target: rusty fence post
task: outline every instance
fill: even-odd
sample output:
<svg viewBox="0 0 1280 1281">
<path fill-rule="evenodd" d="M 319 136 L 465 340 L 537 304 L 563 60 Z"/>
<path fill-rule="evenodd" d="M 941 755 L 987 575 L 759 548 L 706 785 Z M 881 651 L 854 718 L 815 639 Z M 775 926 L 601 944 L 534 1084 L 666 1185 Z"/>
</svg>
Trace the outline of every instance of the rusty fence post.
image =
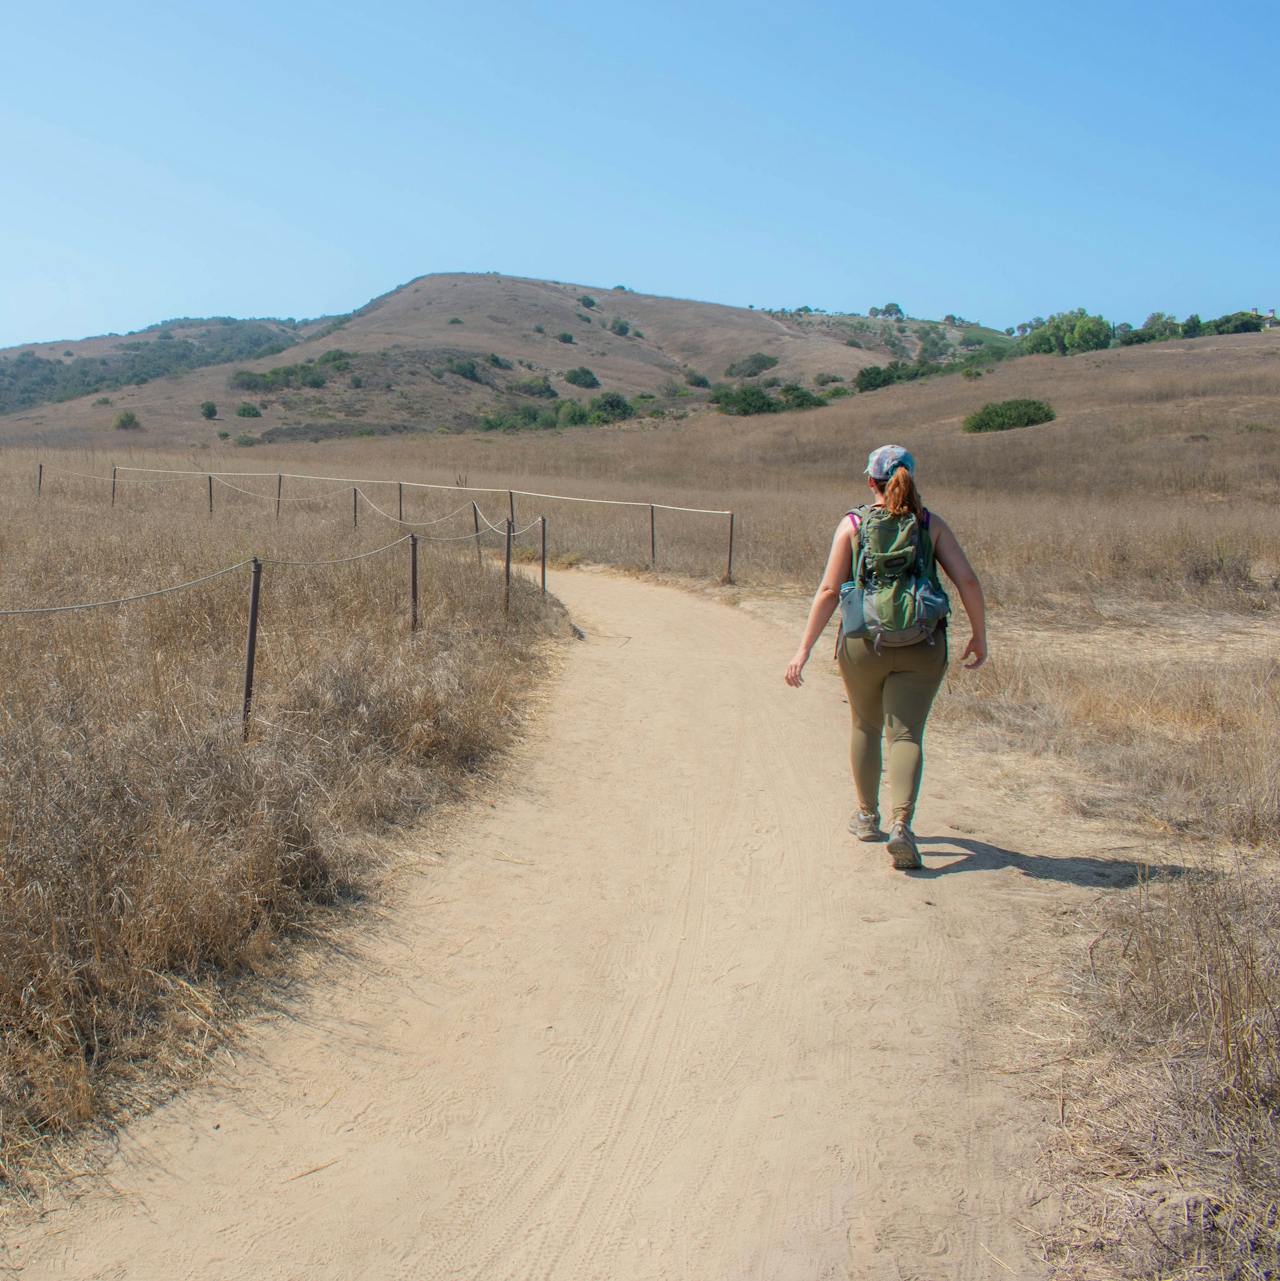
<svg viewBox="0 0 1280 1281">
<path fill-rule="evenodd" d="M 207 478 L 208 500 L 208 508 L 209 514 L 213 514 L 213 479 L 211 473 Z"/>
<path fill-rule="evenodd" d="M 504 612 L 509 611 L 511 573 L 513 522 L 508 518 L 506 522 L 505 557 Z"/>
<path fill-rule="evenodd" d="M 735 521 L 734 512 L 729 512 L 729 526 L 728 559 L 725 581 L 732 582 L 732 570 L 734 541 Z"/>
<path fill-rule="evenodd" d="M 116 494 L 116 481 L 117 467 L 113 466 L 112 471 L 111 494 L 111 506 L 114 507 Z"/>
<path fill-rule="evenodd" d="M 419 623 L 418 602 L 418 538 L 417 534 L 410 534 L 410 599 L 411 609 L 410 614 L 411 632 L 417 632 Z"/>
<path fill-rule="evenodd" d="M 282 474 L 278 474 L 277 481 L 277 492 L 275 512 L 276 519 L 279 520 L 281 505 L 282 479 Z"/>
<path fill-rule="evenodd" d="M 650 524 L 651 546 L 651 559 L 650 566 L 652 570 L 656 570 L 656 533 L 655 510 L 654 505 L 650 503 Z"/>
<path fill-rule="evenodd" d="M 253 691 L 262 562 L 254 556 L 251 560 L 251 585 L 242 700 L 242 740 L 248 742 Z"/>
<path fill-rule="evenodd" d="M 353 486 L 353 528 L 358 528 L 358 488 Z"/>
<path fill-rule="evenodd" d="M 480 533 L 478 506 L 474 500 L 472 500 L 474 529 L 475 531 L 475 540 L 478 560 L 479 564 L 483 562 Z"/>
<path fill-rule="evenodd" d="M 541 590 L 544 597 L 546 593 L 547 551 L 547 527 L 545 514 L 541 518 Z"/>
<path fill-rule="evenodd" d="M 41 494 L 42 484 L 43 463 L 38 464 L 37 487 L 37 497 L 39 498 Z"/>
<path fill-rule="evenodd" d="M 509 517 L 513 528 L 515 524 L 514 499 L 513 491 L 509 490 Z"/>
</svg>

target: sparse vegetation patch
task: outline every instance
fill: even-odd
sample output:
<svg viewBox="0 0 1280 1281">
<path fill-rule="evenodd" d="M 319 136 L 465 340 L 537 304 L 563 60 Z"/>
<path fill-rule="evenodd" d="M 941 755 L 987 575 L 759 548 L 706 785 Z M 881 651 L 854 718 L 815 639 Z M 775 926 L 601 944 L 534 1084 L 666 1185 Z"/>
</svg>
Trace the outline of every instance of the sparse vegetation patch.
<svg viewBox="0 0 1280 1281">
<path fill-rule="evenodd" d="M 976 412 L 966 417 L 963 422 L 963 431 L 970 433 L 1001 431 L 1046 423 L 1054 420 L 1056 415 L 1051 405 L 1044 401 L 1033 399 L 1014 399 L 1000 402 L 989 402 Z"/>
</svg>

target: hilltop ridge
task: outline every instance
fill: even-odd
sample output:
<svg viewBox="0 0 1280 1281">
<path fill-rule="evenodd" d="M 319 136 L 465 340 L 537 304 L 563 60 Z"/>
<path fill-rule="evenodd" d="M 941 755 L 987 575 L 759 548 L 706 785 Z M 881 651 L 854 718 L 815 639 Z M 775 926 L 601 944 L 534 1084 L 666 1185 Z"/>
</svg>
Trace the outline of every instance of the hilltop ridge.
<svg viewBox="0 0 1280 1281">
<path fill-rule="evenodd" d="M 7 442 L 80 445 L 121 439 L 110 425 L 123 409 L 136 414 L 146 444 L 216 444 L 219 431 L 268 441 L 472 429 L 529 405 L 527 412 L 611 391 L 650 406 L 646 412 L 685 416 L 705 403 L 705 386 L 754 357 L 782 382 L 850 381 L 867 365 L 914 358 L 926 343 L 935 356 L 1002 335 L 957 323 L 795 311 L 767 311 L 637 293 L 631 290 L 489 274 L 429 274 L 407 282 L 346 315 L 300 323 L 289 320 L 234 321 L 240 348 L 210 352 L 210 333 L 227 321 L 171 321 L 131 335 L 22 346 L 0 352 L 0 372 L 38 361 L 47 385 L 45 404 L 28 397 L 0 420 L 0 438 Z M 218 407 L 215 420 L 201 417 L 200 406 L 208 400 Z M 93 383 L 106 361 L 119 376 Z M 188 367 L 172 357 L 178 345 L 192 358 Z M 57 400 L 63 388 L 77 392 L 80 377 L 85 394 Z M 241 404 L 257 412 L 240 419 L 235 412 Z"/>
</svg>

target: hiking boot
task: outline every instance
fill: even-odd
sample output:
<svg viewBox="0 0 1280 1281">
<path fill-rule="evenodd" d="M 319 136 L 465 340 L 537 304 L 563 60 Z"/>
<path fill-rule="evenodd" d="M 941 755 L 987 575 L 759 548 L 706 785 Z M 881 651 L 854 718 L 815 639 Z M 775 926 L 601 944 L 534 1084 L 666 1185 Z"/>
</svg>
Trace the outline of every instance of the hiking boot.
<svg viewBox="0 0 1280 1281">
<path fill-rule="evenodd" d="M 879 814 L 875 812 L 868 813 L 858 810 L 852 816 L 849 822 L 849 830 L 859 841 L 868 842 L 876 842 L 883 841 L 886 835 L 879 826 Z"/>
<path fill-rule="evenodd" d="M 888 850 L 895 868 L 901 870 L 921 869 L 923 866 L 914 835 L 906 822 L 899 820 L 892 825 L 888 839 Z"/>
</svg>

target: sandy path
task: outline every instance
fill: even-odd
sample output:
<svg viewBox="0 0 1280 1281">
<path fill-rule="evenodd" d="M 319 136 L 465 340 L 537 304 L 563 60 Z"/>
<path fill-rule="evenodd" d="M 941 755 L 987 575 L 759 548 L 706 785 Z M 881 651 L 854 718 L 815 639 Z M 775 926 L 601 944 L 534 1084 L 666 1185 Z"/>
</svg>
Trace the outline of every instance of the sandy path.
<svg viewBox="0 0 1280 1281">
<path fill-rule="evenodd" d="M 1020 1077 L 1001 1075 L 1036 1025 L 1034 974 L 1053 912 L 1076 903 L 1109 869 L 1068 842 L 1061 819 L 1013 804 L 965 773 L 964 754 L 935 736 L 920 820 L 930 872 L 892 873 L 882 847 L 856 845 L 844 830 L 850 806 L 843 690 L 823 661 L 798 695 L 779 679 L 795 634 L 735 609 L 622 577 L 559 574 L 553 585 L 583 630 L 536 734 L 518 753 L 505 794 L 460 819 L 446 860 L 405 871 L 386 923 L 363 933 L 289 1018 L 250 1032 L 235 1069 L 129 1129 L 109 1175 L 117 1196 L 95 1191 L 10 1241 L 6 1262 L 33 1278 L 520 1278 L 691 1281 L 1039 1277 L 1021 1228 L 1050 1206 L 1034 1177 L 1035 1141 L 1049 1120 Z"/>
</svg>

